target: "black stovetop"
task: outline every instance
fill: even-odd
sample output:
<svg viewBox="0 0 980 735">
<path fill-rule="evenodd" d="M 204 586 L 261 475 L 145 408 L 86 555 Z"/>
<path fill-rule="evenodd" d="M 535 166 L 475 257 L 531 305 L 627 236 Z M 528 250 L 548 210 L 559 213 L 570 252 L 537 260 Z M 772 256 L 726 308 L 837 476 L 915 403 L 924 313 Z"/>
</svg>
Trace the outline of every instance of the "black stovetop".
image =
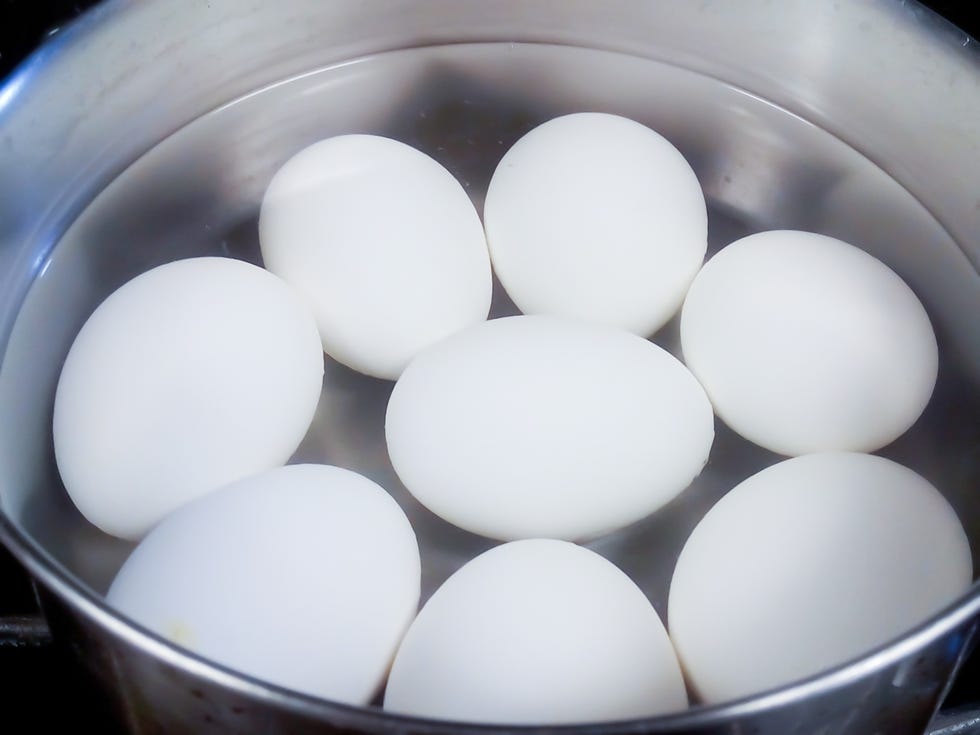
<svg viewBox="0 0 980 735">
<path fill-rule="evenodd" d="M 114 735 L 123 731 L 112 720 L 105 701 L 67 655 L 48 641 L 19 616 L 32 616 L 37 609 L 31 581 L 26 573 L 7 551 L 0 546 L 0 715 L 5 723 L 0 730 L 9 735 L 50 731 L 61 732 L 66 719 L 75 729 L 94 729 L 102 735 Z M 52 32 L 100 0 L 0 0 L 0 81 Z M 977 0 L 948 0 L 923 2 L 974 36 L 980 39 L 980 13 L 976 13 Z M 946 703 L 949 708 L 980 702 L 980 655 L 979 651 L 966 664 Z"/>
</svg>

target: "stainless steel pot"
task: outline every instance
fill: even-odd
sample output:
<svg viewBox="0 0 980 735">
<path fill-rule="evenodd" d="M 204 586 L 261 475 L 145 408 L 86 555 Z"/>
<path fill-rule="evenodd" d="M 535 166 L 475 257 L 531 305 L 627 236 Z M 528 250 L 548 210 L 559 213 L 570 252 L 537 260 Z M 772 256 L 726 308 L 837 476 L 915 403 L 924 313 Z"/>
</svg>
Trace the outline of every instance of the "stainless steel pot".
<svg viewBox="0 0 980 735">
<path fill-rule="evenodd" d="M 920 471 L 945 492 L 966 527 L 980 569 L 980 56 L 975 42 L 912 1 L 630 0 L 434 0 L 242 2 L 238 0 L 116 0 L 105 3 L 59 34 L 0 89 L 0 538 L 41 582 L 43 607 L 57 640 L 74 651 L 111 694 L 132 732 L 458 732 L 463 728 L 318 701 L 248 679 L 175 648 L 109 611 L 101 596 L 130 546 L 100 534 L 82 520 L 64 494 L 53 461 L 50 430 L 54 385 L 73 335 L 98 302 L 129 277 L 160 262 L 204 252 L 258 259 L 254 217 L 267 179 L 289 154 L 314 139 L 341 132 L 379 132 L 401 138 L 440 159 L 461 179 L 479 206 L 492 167 L 510 144 L 537 122 L 574 109 L 606 109 L 642 120 L 670 138 L 693 163 L 709 200 L 712 249 L 752 230 L 784 226 L 816 230 L 854 242 L 893 266 L 918 292 L 936 326 L 942 352 L 941 379 L 929 408 L 913 430 L 882 452 Z M 906 635 L 822 675 L 740 701 L 650 720 L 561 730 L 618 733 L 921 733 L 926 728 L 979 627 L 980 587 L 976 582 L 962 598 Z M 422 542 L 425 594 L 488 542 L 450 527 L 415 504 L 393 476 L 384 451 L 380 421 L 390 386 L 328 364 L 321 409 L 296 459 L 332 462 L 360 470 L 387 486 L 408 511 Z M 712 461 L 694 486 L 657 515 L 592 544 L 635 577 L 663 614 L 670 570 L 686 535 L 706 509 L 734 483 L 776 459 L 720 427 Z M 674 329 L 669 325 L 656 340 L 676 350 Z M 499 293 L 496 314 L 513 309 Z"/>
</svg>

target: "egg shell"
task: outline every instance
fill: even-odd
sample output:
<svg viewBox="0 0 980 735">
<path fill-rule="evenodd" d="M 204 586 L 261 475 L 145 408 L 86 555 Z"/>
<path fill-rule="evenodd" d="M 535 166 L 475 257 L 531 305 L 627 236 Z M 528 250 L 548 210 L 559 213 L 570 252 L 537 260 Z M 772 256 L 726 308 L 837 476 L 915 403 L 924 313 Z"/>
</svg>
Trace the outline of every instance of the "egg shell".
<svg viewBox="0 0 980 735">
<path fill-rule="evenodd" d="M 931 323 L 920 301 L 901 278 L 876 258 L 845 242 L 815 233 L 783 230 L 753 234 L 729 245 L 708 261 L 691 286 L 681 316 L 681 338 L 684 361 L 705 387 L 719 417 L 744 438 L 786 456 L 836 450 L 873 451 L 902 435 L 922 413 L 932 394 L 938 373 L 938 349 Z"/>
<path fill-rule="evenodd" d="M 389 456 L 400 479 L 418 500 L 442 518 L 475 533 L 506 540 L 545 537 L 573 540 L 594 537 L 630 523 L 660 508 L 689 485 L 706 463 L 714 435 L 712 409 L 700 385 L 681 363 L 660 347 L 626 331 L 553 316 L 519 316 L 492 320 L 464 330 L 422 352 L 411 363 L 396 384 L 388 404 L 385 429 Z"/>
<path fill-rule="evenodd" d="M 399 649 L 386 687 L 385 710 L 432 718 L 486 723 L 563 725 L 650 716 L 687 708 L 687 697 L 678 664 L 662 622 L 642 592 L 622 571 L 594 552 L 564 541 L 533 539 L 504 544 L 477 556 L 450 577 L 431 597 L 412 624 Z"/>
<path fill-rule="evenodd" d="M 786 460 L 747 478 L 718 502 L 694 529 L 679 557 L 669 591 L 668 628 L 690 685 L 706 703 L 716 703 L 756 693 L 809 676 L 858 656 L 906 632 L 959 597 L 970 585 L 972 574 L 970 548 L 964 530 L 944 497 L 920 475 L 890 460 L 859 453 L 820 453 Z"/>
<path fill-rule="evenodd" d="M 420 591 L 420 560 L 415 534 L 403 512 L 387 492 L 366 478 L 349 471 L 326 465 L 297 465 L 274 469 L 226 487 L 176 511 L 150 532 L 128 558 L 108 590 L 107 603 L 141 625 L 183 647 L 241 673 L 303 693 L 350 704 L 367 704 L 380 688 L 401 638 L 417 610 Z"/>
<path fill-rule="evenodd" d="M 584 112 L 554 118 L 528 132 L 504 156 L 494 171 L 485 200 L 484 219 L 494 270 L 511 299 L 525 314 L 556 314 L 617 326 L 645 337 L 660 328 L 679 309 L 687 289 L 703 261 L 707 244 L 707 210 L 698 179 L 683 155 L 664 137 L 636 121 L 608 113 Z"/>
<path fill-rule="evenodd" d="M 373 135 L 341 135 L 318 142 L 293 155 L 272 178 L 262 202 L 259 225 L 261 251 L 266 267 L 295 287 L 314 312 L 326 353 L 353 369 L 380 378 L 395 379 L 413 355 L 422 348 L 470 324 L 486 319 L 490 307 L 492 283 L 489 257 L 479 216 L 459 182 L 434 159 L 401 142 Z"/>
<path fill-rule="evenodd" d="M 322 386 L 323 357 L 312 314 L 280 279 L 256 266 L 234 259 L 206 257 L 183 260 L 160 266 L 129 281 L 109 296 L 86 321 L 69 351 L 57 386 L 53 422 L 54 446 L 59 470 L 69 496 L 86 518 L 107 533 L 135 540 L 167 514 L 184 503 L 228 483 L 287 462 L 311 424 Z"/>
</svg>

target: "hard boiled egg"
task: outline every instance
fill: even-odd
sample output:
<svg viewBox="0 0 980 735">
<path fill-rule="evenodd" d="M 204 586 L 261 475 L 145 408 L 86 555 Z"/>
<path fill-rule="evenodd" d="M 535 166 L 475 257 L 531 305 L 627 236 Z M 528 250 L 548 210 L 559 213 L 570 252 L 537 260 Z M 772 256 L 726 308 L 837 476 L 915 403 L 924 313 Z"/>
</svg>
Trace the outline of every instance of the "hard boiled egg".
<svg viewBox="0 0 980 735">
<path fill-rule="evenodd" d="M 669 591 L 668 628 L 689 682 L 705 702 L 714 703 L 752 694 L 806 677 L 858 656 L 902 634 L 955 600 L 970 584 L 972 576 L 970 548 L 964 530 L 944 497 L 920 475 L 888 459 L 858 453 L 821 453 L 789 459 L 757 473 L 734 488 L 709 511 L 690 536 L 679 557 Z"/>
<path fill-rule="evenodd" d="M 325 352 L 342 363 L 369 375 L 393 380 L 420 349 L 462 328 L 486 318 L 491 302 L 491 269 L 480 219 L 463 188 L 443 166 L 414 148 L 391 139 L 369 135 L 343 135 L 317 142 L 292 156 L 272 178 L 262 202 L 259 224 L 261 250 L 266 267 L 296 288 L 315 314 Z"/>
<path fill-rule="evenodd" d="M 704 197 L 695 173 L 680 152 L 663 136 L 635 121 L 606 113 L 577 113 L 552 119 L 528 132 L 505 155 L 493 173 L 485 201 L 484 220 L 494 268 L 507 293 L 524 313 L 563 315 L 623 328 L 643 336 L 653 333 L 675 313 L 704 258 L 707 242 L 707 217 Z"/>
<path fill-rule="evenodd" d="M 504 544 L 476 557 L 451 576 L 431 597 L 409 629 L 393 663 L 384 698 L 385 710 L 431 718 L 485 723 L 546 725 L 605 721 L 650 716 L 687 708 L 686 692 L 674 652 L 659 617 L 642 592 L 622 571 L 595 553 L 564 541 L 533 539 Z"/>
<path fill-rule="evenodd" d="M 56 461 L 68 494 L 88 520 L 109 534 L 137 539 L 163 517 L 186 502 L 230 482 L 287 462 L 311 424 L 321 390 L 323 363 L 315 322 L 306 307 L 280 279 L 256 266 L 232 259 L 207 257 L 182 260 L 155 268 L 124 284 L 97 308 L 77 335 L 63 366 L 55 399 L 53 426 Z"/>
<path fill-rule="evenodd" d="M 181 646 L 238 672 L 310 695 L 353 704 L 367 704 L 381 686 L 399 642 L 416 611 L 420 592 L 420 559 L 415 534 L 400 507 L 380 486 L 353 472 L 325 465 L 297 465 L 277 468 L 225 487 L 180 509 L 151 531 L 129 557 L 108 590 L 107 603 L 143 626 Z"/>
<path fill-rule="evenodd" d="M 627 331 L 554 316 L 518 316 L 488 321 L 460 332 L 418 354 L 396 384 L 387 408 L 385 432 L 390 459 L 401 480 L 419 501 L 446 520 L 478 534 L 507 540 L 536 537 L 579 539 L 593 537 L 630 523 L 660 508 L 688 486 L 706 463 L 714 435 L 712 409 L 701 386 L 681 363 L 663 349 Z"/>
<path fill-rule="evenodd" d="M 684 361 L 703 384 L 719 416 L 737 433 L 766 448 L 787 455 L 836 450 L 873 451 L 896 439 L 913 424 L 929 401 L 937 378 L 938 354 L 936 339 L 923 305 L 900 277 L 880 261 L 856 247 L 827 236 L 801 231 L 772 231 L 751 235 L 721 249 L 695 278 L 682 310 L 681 337 Z"/>
</svg>

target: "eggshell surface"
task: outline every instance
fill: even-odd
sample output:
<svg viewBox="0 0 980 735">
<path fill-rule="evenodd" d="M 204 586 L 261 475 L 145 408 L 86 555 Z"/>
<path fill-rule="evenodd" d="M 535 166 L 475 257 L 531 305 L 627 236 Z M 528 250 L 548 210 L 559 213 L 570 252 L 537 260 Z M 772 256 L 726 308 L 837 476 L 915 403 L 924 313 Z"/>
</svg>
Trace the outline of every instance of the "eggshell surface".
<svg viewBox="0 0 980 735">
<path fill-rule="evenodd" d="M 533 539 L 503 544 L 475 558 L 450 577 L 427 602 L 407 632 L 393 664 L 384 700 L 385 710 L 432 718 L 498 724 L 568 724 L 642 717 L 685 709 L 687 698 L 677 661 L 660 618 L 641 591 L 623 572 L 594 552 L 564 541 Z"/>
<path fill-rule="evenodd" d="M 228 486 L 176 511 L 144 538 L 121 569 L 108 592 L 108 604 L 154 632 L 206 658 L 253 677 L 300 692 L 350 704 L 367 704 L 381 686 L 398 644 L 417 609 L 420 591 L 420 560 L 415 534 L 400 507 L 380 486 L 353 472 L 326 465 L 295 465 L 275 469 Z"/>
<path fill-rule="evenodd" d="M 893 441 L 911 426 L 928 404 L 938 375 L 938 348 L 930 321 L 920 301 L 902 279 L 876 258 L 847 243 L 823 235 L 796 231 L 773 231 L 751 235 L 731 244 L 712 257 L 694 280 L 681 313 L 681 338 L 684 361 L 705 387 L 719 417 L 744 438 L 781 454 L 793 455 L 832 450 L 873 451 Z"/>
<path fill-rule="evenodd" d="M 402 482 L 419 501 L 442 518 L 472 532 L 505 540 L 545 537 L 573 540 L 594 537 L 632 522 L 658 509 L 688 486 L 706 463 L 714 435 L 712 409 L 700 385 L 680 362 L 658 346 L 625 331 L 553 316 L 520 316 L 492 320 L 460 332 L 419 354 L 398 380 L 388 403 L 385 431 L 390 459 Z"/>
<path fill-rule="evenodd" d="M 786 460 L 749 477 L 724 496 L 698 524 L 680 554 L 670 587 L 667 618 L 670 634 L 690 684 L 704 700 L 712 704 L 755 693 L 802 678 L 856 657 L 900 635 L 949 604 L 967 589 L 972 577 L 970 548 L 965 532 L 945 498 L 920 475 L 888 459 L 858 453 L 820 453 Z"/>
<path fill-rule="evenodd" d="M 508 294 L 525 314 L 559 314 L 619 327 L 643 336 L 651 335 L 677 311 L 692 280 L 703 261 L 707 244 L 707 217 L 705 200 L 696 175 L 681 153 L 661 135 L 637 122 L 616 115 L 588 112 L 557 117 L 531 130 L 507 152 L 495 170 L 485 200 L 484 221 L 494 269 Z"/>
<path fill-rule="evenodd" d="M 71 499 L 90 522 L 110 534 L 137 539 L 164 516 L 186 502 L 230 482 L 285 463 L 301 441 L 312 420 L 320 394 L 324 361 L 312 315 L 283 282 L 257 266 L 233 259 L 208 257 L 182 260 L 154 268 L 123 285 L 97 308 L 77 335 L 63 366 L 55 398 L 53 432 L 58 468 Z"/>
<path fill-rule="evenodd" d="M 318 142 L 297 153 L 273 176 L 262 202 L 259 224 L 261 250 L 266 267 L 294 286 L 314 311 L 326 354 L 356 370 L 380 378 L 395 379 L 412 356 L 422 348 L 466 326 L 485 319 L 490 307 L 492 283 L 489 258 L 479 217 L 460 183 L 435 160 L 407 145 L 391 139 L 369 135 L 342 135 Z"/>
</svg>

